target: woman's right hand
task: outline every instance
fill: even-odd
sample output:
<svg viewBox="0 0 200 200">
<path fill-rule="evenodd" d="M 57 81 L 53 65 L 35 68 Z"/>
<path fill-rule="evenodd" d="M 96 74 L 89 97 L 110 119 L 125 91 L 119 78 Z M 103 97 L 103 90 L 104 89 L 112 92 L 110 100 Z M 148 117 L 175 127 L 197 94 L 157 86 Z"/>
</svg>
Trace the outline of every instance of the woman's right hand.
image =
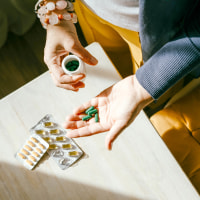
<svg viewBox="0 0 200 200">
<path fill-rule="evenodd" d="M 47 35 L 45 48 L 44 53 L 44 60 L 49 69 L 50 72 L 53 80 L 56 86 L 63 88 L 68 90 L 77 91 L 85 86 L 83 82 L 81 80 L 86 76 L 83 74 L 74 75 L 72 76 L 66 75 L 62 69 L 61 64 L 64 57 L 71 53 L 77 56 L 81 59 L 86 63 L 90 65 L 96 65 L 98 61 L 82 46 L 78 38 L 75 26 L 74 25 L 71 21 L 62 21 L 60 24 L 56 25 L 48 25 L 47 30 Z"/>
</svg>

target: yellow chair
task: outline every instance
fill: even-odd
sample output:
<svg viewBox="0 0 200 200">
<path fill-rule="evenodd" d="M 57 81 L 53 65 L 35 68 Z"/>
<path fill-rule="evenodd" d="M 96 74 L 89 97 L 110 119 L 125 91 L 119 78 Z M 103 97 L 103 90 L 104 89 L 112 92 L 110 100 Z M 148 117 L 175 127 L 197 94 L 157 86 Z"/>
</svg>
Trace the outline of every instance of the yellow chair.
<svg viewBox="0 0 200 200">
<path fill-rule="evenodd" d="M 196 79 L 190 83 L 177 94 L 171 100 L 165 108 L 159 111 L 153 115 L 150 119 L 152 123 L 180 165 L 185 173 L 189 178 L 196 189 L 200 193 L 200 79 Z"/>
</svg>

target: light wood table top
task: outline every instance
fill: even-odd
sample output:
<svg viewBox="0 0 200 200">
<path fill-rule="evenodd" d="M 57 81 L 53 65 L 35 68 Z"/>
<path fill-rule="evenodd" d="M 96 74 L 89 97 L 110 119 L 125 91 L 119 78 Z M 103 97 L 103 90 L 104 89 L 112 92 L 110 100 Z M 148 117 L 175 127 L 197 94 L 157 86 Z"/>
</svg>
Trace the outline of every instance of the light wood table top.
<svg viewBox="0 0 200 200">
<path fill-rule="evenodd" d="M 23 167 L 20 162 L 15 159 L 14 155 L 28 137 L 30 135 L 29 130 L 42 118 L 47 114 L 52 114 L 57 122 L 62 124 L 67 114 L 71 114 L 74 108 L 79 105 L 95 96 L 104 89 L 108 87 L 121 79 L 118 73 L 98 43 L 93 43 L 86 48 L 99 59 L 99 63 L 96 67 L 87 66 L 86 87 L 77 93 L 58 88 L 54 85 L 48 72 L 43 74 L 31 82 L 4 98 L 0 102 L 0 200 L 52 200 L 56 199 L 61 200 L 131 200 L 196 200 L 200 198 L 188 179 L 183 172 L 157 133 L 152 126 L 149 120 L 142 111 L 136 119 L 118 138 L 114 144 L 112 151 L 106 150 L 104 145 L 105 133 L 99 134 L 89 137 L 75 139 L 76 143 L 81 147 L 87 156 L 86 156 L 73 166 L 65 170 L 61 170 L 53 160 L 46 155 L 34 170 L 30 171 Z"/>
</svg>

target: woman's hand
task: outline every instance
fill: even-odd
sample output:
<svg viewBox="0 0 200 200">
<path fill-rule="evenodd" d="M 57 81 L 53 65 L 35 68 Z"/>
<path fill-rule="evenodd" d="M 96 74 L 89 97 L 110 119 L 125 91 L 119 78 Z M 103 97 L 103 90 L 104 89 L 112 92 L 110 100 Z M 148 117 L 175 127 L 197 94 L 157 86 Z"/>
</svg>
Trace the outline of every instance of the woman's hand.
<svg viewBox="0 0 200 200">
<path fill-rule="evenodd" d="M 134 75 L 126 78 L 114 85 L 101 92 L 98 96 L 86 103 L 77 108 L 72 115 L 68 116 L 63 126 L 67 129 L 73 129 L 68 132 L 67 136 L 72 138 L 77 137 L 88 136 L 102 132 L 109 131 L 106 136 L 105 143 L 107 149 L 111 150 L 113 142 L 117 137 L 135 118 L 142 109 L 154 99 L 150 96 L 147 92 L 139 83 Z M 82 117 L 86 114 L 84 114 L 85 110 L 92 106 L 93 106 L 98 110 L 99 118 L 99 122 L 95 122 L 94 117 L 88 121 L 82 121 Z"/>
<path fill-rule="evenodd" d="M 84 74 L 73 75 L 73 76 L 66 75 L 62 69 L 61 64 L 64 57 L 70 53 L 74 54 L 80 58 L 86 63 L 91 65 L 95 65 L 98 61 L 82 46 L 78 38 L 74 24 L 70 21 L 61 21 L 63 22 L 58 25 L 48 25 L 46 42 L 44 54 L 44 60 L 49 69 L 50 72 L 53 80 L 55 82 L 56 86 L 66 89 L 74 91 L 78 91 L 79 89 L 84 87 L 84 83 L 81 81 L 84 77 Z"/>
</svg>

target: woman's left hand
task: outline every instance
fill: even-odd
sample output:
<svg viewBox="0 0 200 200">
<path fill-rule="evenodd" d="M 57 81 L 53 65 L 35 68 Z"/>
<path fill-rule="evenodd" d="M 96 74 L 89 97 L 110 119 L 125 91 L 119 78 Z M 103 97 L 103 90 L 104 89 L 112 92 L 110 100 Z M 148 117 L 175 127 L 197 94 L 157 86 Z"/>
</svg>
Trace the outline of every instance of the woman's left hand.
<svg viewBox="0 0 200 200">
<path fill-rule="evenodd" d="M 63 126 L 67 129 L 73 129 L 69 130 L 67 136 L 72 138 L 77 137 L 89 136 L 95 134 L 107 131 L 109 131 L 106 136 L 105 143 L 108 150 L 111 150 L 113 142 L 122 131 L 126 127 L 131 123 L 142 109 L 148 104 L 152 101 L 152 98 L 147 92 L 139 83 L 134 75 L 128 77 L 124 79 L 112 86 L 106 89 L 93 99 L 77 108 L 72 115 L 68 116 Z M 99 118 L 99 122 L 95 122 L 94 118 L 87 121 L 82 121 L 82 118 L 86 115 L 84 111 L 93 105 L 98 111 Z"/>
</svg>

